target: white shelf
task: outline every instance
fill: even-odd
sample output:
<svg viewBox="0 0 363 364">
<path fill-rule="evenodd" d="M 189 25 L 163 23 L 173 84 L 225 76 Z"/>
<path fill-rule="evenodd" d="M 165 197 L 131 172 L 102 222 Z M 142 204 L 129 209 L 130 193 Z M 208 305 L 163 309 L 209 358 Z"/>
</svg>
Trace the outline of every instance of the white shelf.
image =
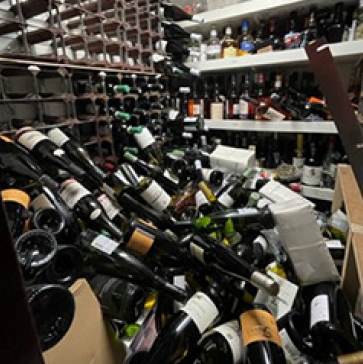
<svg viewBox="0 0 363 364">
<path fill-rule="evenodd" d="M 222 130 L 245 131 L 268 132 L 291 133 L 309 133 L 336 134 L 338 133 L 334 122 L 330 121 L 320 121 L 316 122 L 302 121 L 264 121 L 242 120 L 205 120 L 206 126 L 211 130 Z"/>
<path fill-rule="evenodd" d="M 271 52 L 224 59 L 211 60 L 202 62 L 190 63 L 187 65 L 203 72 L 211 72 L 216 71 L 220 72 L 241 69 L 262 67 L 291 66 L 306 64 L 308 63 L 308 58 L 304 49 L 295 49 L 291 50 L 287 50 Z M 338 43 L 329 45 L 330 49 L 335 60 L 340 62 L 357 60 L 363 56 L 363 40 L 357 40 L 355 41 Z"/>
<path fill-rule="evenodd" d="M 235 27 L 241 23 L 242 19 L 262 18 L 266 19 L 272 16 L 281 16 L 293 10 L 306 9 L 303 11 L 308 11 L 309 7 L 313 5 L 320 7 L 331 7 L 340 0 L 249 0 L 236 4 L 198 14 L 204 18 L 204 24 L 202 25 L 191 22 L 182 22 L 179 24 L 189 31 L 198 31 L 205 34 L 214 24 L 220 32 L 227 24 L 233 27 Z M 358 1 L 352 0 L 343 0 L 344 3 L 350 3 L 354 4 Z"/>
</svg>

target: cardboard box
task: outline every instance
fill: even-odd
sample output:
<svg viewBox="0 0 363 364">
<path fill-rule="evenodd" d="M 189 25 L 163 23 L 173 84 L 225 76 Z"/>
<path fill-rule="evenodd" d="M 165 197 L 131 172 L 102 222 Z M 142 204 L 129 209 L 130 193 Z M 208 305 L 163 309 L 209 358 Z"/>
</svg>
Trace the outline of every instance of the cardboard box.
<svg viewBox="0 0 363 364">
<path fill-rule="evenodd" d="M 124 344 L 113 337 L 111 332 L 104 321 L 99 303 L 93 292 L 85 279 L 79 279 L 70 289 L 74 296 L 76 307 L 75 316 L 70 329 L 62 340 L 54 347 L 44 353 L 43 354 L 46 364 L 122 364 L 124 360 L 126 352 Z"/>
<path fill-rule="evenodd" d="M 347 240 L 346 250 L 343 265 L 341 280 L 341 286 L 349 301 L 353 310 L 358 314 L 363 311 L 357 307 L 362 304 L 361 289 L 363 282 L 363 199 L 352 169 L 349 165 L 339 165 L 338 170 L 336 185 L 332 209 L 333 212 L 340 208 L 344 201 L 344 204 L 349 223 L 349 232 Z"/>
</svg>

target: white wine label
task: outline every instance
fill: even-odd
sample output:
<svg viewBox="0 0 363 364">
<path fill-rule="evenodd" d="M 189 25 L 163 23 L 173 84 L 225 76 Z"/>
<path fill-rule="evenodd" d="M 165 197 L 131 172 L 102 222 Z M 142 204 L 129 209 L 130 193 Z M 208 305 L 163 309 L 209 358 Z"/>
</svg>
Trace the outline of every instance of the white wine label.
<svg viewBox="0 0 363 364">
<path fill-rule="evenodd" d="M 51 129 L 48 133 L 48 136 L 51 140 L 54 143 L 59 147 L 61 147 L 67 142 L 71 139 L 58 128 L 53 128 L 55 129 Z"/>
<path fill-rule="evenodd" d="M 198 244 L 190 243 L 190 251 L 191 255 L 198 259 L 201 262 L 205 264 L 204 257 L 204 249 L 197 245 Z"/>
<path fill-rule="evenodd" d="M 72 180 L 73 181 L 65 181 L 66 185 L 62 188 L 61 196 L 65 201 L 72 210 L 79 200 L 80 200 L 84 197 L 92 194 L 86 188 L 76 181 Z"/>
<path fill-rule="evenodd" d="M 148 129 L 149 128 L 143 127 L 141 133 L 136 133 L 135 132 L 134 137 L 137 143 L 141 149 L 145 149 L 146 148 L 155 142 L 155 139 Z"/>
<path fill-rule="evenodd" d="M 280 335 L 282 342 L 282 347 L 284 351 L 288 364 L 303 364 L 305 361 L 301 353 L 292 341 L 289 335 L 285 329 L 280 330 Z"/>
<path fill-rule="evenodd" d="M 270 120 L 281 120 L 285 119 L 285 115 L 270 107 L 269 107 L 265 113 L 263 115 L 264 118 Z"/>
<path fill-rule="evenodd" d="M 47 136 L 46 136 L 40 132 L 35 130 L 30 130 L 32 131 L 27 131 L 22 134 L 18 139 L 18 142 L 23 146 L 29 150 L 33 150 L 35 146 L 39 143 L 44 140 L 49 140 Z"/>
<path fill-rule="evenodd" d="M 198 208 L 206 203 L 208 206 L 209 202 L 208 200 L 202 191 L 198 191 L 195 195 L 195 197 L 196 207 Z"/>
<path fill-rule="evenodd" d="M 108 254 L 106 255 L 110 255 L 118 248 L 119 244 L 112 240 L 102 235 L 99 235 L 92 241 L 91 246 L 102 252 Z"/>
<path fill-rule="evenodd" d="M 193 109 L 193 115 L 195 116 L 199 116 L 201 113 L 201 109 L 200 104 L 194 104 Z"/>
<path fill-rule="evenodd" d="M 277 296 L 273 296 L 269 294 L 265 291 L 261 289 L 257 292 L 254 302 L 259 303 L 265 304 L 277 320 L 282 317 L 290 311 L 294 303 L 298 290 L 298 286 L 283 278 L 277 274 L 271 271 L 267 274 L 272 277 L 274 281 L 278 283 L 279 287 L 279 292 Z"/>
<path fill-rule="evenodd" d="M 223 103 L 221 102 L 212 102 L 211 105 L 211 119 L 214 120 L 222 120 L 223 118 L 223 114 L 224 112 L 223 107 Z"/>
<path fill-rule="evenodd" d="M 145 191 L 140 194 L 145 200 L 148 203 L 157 210 L 161 212 L 166 209 L 169 205 L 171 201 L 171 197 L 169 195 L 157 182 L 153 181 L 152 181 L 150 185 Z"/>
<path fill-rule="evenodd" d="M 296 169 L 301 170 L 302 170 L 304 166 L 305 158 L 303 158 L 293 157 L 293 165 Z"/>
<path fill-rule="evenodd" d="M 219 313 L 218 309 L 210 298 L 205 294 L 201 292 L 197 292 L 190 298 L 186 304 L 181 310 L 190 316 L 193 321 L 201 334 L 210 326 L 217 317 Z"/>
<path fill-rule="evenodd" d="M 237 364 L 241 361 L 243 353 L 243 349 L 241 331 L 240 326 L 237 320 L 233 320 L 217 327 L 210 332 L 217 332 L 221 334 L 226 340 L 231 350 L 233 358 L 233 364 Z"/>
<path fill-rule="evenodd" d="M 327 295 L 322 294 L 315 297 L 314 298 L 311 302 L 310 307 L 310 328 L 312 328 L 316 323 L 321 322 L 328 322 L 330 317 L 329 306 L 329 300 Z"/>
<path fill-rule="evenodd" d="M 60 157 L 66 154 L 65 153 L 62 149 L 56 149 L 55 151 L 54 149 L 53 155 L 58 156 L 56 157 Z"/>
<path fill-rule="evenodd" d="M 119 209 L 115 203 L 105 194 L 104 194 L 100 196 L 99 196 L 98 200 L 102 206 L 105 211 L 107 215 L 111 220 L 119 213 Z"/>
<path fill-rule="evenodd" d="M 235 104 L 237 103 L 233 104 L 233 115 L 239 115 L 239 104 Z"/>
<path fill-rule="evenodd" d="M 98 208 L 94 210 L 94 212 L 93 210 L 89 216 L 90 219 L 93 220 L 97 219 L 101 214 L 102 212 L 102 210 Z"/>
<path fill-rule="evenodd" d="M 248 102 L 242 99 L 239 102 L 239 111 L 240 119 L 247 119 L 248 117 L 249 111 Z"/>
<path fill-rule="evenodd" d="M 302 183 L 308 185 L 315 186 L 319 186 L 321 181 L 322 173 L 323 168 L 320 166 L 310 166 L 304 165 L 303 168 Z"/>
<path fill-rule="evenodd" d="M 233 198 L 229 195 L 228 191 L 225 191 L 218 199 L 218 200 L 221 204 L 227 208 L 231 208 L 234 203 L 235 202 Z"/>
</svg>

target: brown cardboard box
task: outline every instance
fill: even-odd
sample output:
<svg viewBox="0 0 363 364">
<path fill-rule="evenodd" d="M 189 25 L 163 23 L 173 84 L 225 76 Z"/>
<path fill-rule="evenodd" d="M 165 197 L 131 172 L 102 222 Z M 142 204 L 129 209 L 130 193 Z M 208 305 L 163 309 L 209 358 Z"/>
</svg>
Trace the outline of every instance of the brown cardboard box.
<svg viewBox="0 0 363 364">
<path fill-rule="evenodd" d="M 362 309 L 356 305 L 358 301 L 358 306 L 362 305 L 361 288 L 363 281 L 363 198 L 357 183 L 353 172 L 350 166 L 346 165 L 339 165 L 338 169 L 337 180 L 332 208 L 333 212 L 340 208 L 343 202 L 344 202 L 346 212 L 348 217 L 349 225 L 349 232 L 347 240 L 346 251 L 343 265 L 341 281 L 341 286 L 345 293 L 353 309 L 357 314 L 361 315 Z"/>
<path fill-rule="evenodd" d="M 75 317 L 70 329 L 63 339 L 54 347 L 44 353 L 44 357 L 46 364 L 122 364 L 124 360 L 126 351 L 124 345 L 120 342 L 115 340 L 104 322 L 99 304 L 96 298 L 86 280 L 81 279 L 74 283 L 70 290 L 74 295 L 76 307 Z"/>
</svg>

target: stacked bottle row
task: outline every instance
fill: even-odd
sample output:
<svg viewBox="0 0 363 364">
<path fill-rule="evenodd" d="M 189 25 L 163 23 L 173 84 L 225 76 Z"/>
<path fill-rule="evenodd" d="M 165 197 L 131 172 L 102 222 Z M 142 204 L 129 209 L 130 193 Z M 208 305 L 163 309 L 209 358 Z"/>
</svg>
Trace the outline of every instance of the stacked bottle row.
<svg viewBox="0 0 363 364">
<path fill-rule="evenodd" d="M 185 145 L 179 135 L 188 120 L 176 117 L 168 120 L 167 125 L 177 131 L 168 138 L 154 136 L 148 127 L 151 118 L 147 115 L 144 122 L 130 123 L 131 118 L 122 118 L 126 131 L 120 132 L 120 159 L 112 168 L 101 169 L 92 161 L 84 147 L 73 138 L 67 129 L 54 128 L 43 133 L 28 126 L 17 131 L 13 139 L 0 137 L 0 166 L 2 173 L 1 190 L 17 255 L 29 293 L 29 301 L 34 313 L 43 351 L 55 345 L 66 332 L 72 321 L 73 305 L 69 296 L 60 299 L 60 294 L 79 277 L 87 278 L 99 299 L 106 318 L 110 320 L 120 339 L 131 342 L 128 362 L 145 364 L 168 363 L 251 363 L 257 360 L 261 363 L 294 363 L 303 358 L 308 362 L 336 363 L 341 355 L 348 355 L 363 349 L 362 324 L 338 287 L 339 277 L 338 268 L 344 255 L 346 217 L 343 210 L 326 217 L 313 209 L 314 204 L 289 188 L 283 179 L 273 180 L 254 166 L 256 154 L 253 148 L 243 149 L 210 142 L 203 130 L 196 130 L 194 146 Z M 145 306 L 152 306 L 147 321 L 139 328 L 135 323 L 143 312 Z M 115 84 L 114 91 L 126 90 L 124 84 Z M 150 336 L 152 321 L 157 337 Z M 127 114 L 126 103 L 119 112 Z"/>
<path fill-rule="evenodd" d="M 219 33 L 214 26 L 210 32 L 209 39 L 204 42 L 199 42 L 196 40 L 189 46 L 193 51 L 199 53 L 193 53 L 189 59 L 190 62 L 203 61 L 211 59 L 228 58 L 252 54 L 300 48 L 305 46 L 308 42 L 321 37 L 325 37 L 329 43 L 332 43 L 362 39 L 362 26 L 363 2 L 357 6 L 347 6 L 343 2 L 339 2 L 333 7 L 319 9 L 315 6 L 311 8 L 308 14 L 296 11 L 292 11 L 288 19 L 284 18 L 278 18 L 262 19 L 257 23 L 252 25 L 248 19 L 242 20 L 241 25 L 238 29 L 234 30 L 229 26 L 226 27 L 223 33 Z"/>
<path fill-rule="evenodd" d="M 5 47 L 0 53 L 12 57 L 30 57 L 55 62 L 67 62 L 84 65 L 115 67 L 122 69 L 131 69 L 150 72 L 153 68 L 151 57 L 153 50 L 153 42 L 159 38 L 159 3 L 155 1 L 109 1 L 105 0 L 85 1 L 80 0 L 61 3 L 52 1 L 30 0 L 24 2 L 10 1 L 1 9 L 3 20 L 0 25 L 0 36 Z"/>
</svg>

